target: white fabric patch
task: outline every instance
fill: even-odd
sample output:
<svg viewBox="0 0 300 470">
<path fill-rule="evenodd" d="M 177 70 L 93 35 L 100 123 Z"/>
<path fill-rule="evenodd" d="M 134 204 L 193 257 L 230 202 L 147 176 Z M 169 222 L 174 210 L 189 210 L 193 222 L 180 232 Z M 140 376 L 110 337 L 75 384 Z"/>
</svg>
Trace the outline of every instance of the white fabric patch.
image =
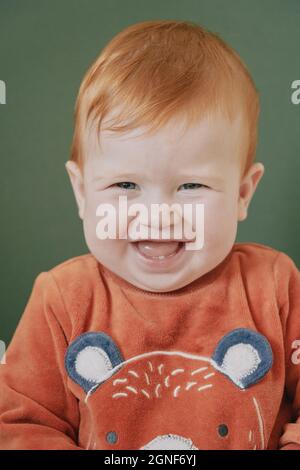
<svg viewBox="0 0 300 470">
<path fill-rule="evenodd" d="M 235 383 L 239 383 L 241 379 L 245 378 L 251 374 L 257 369 L 259 364 L 261 360 L 257 351 L 253 346 L 249 344 L 239 343 L 229 348 L 224 357 L 223 362 L 221 367 L 222 371 L 230 377 Z"/>
<path fill-rule="evenodd" d="M 198 448 L 194 446 L 192 440 L 183 437 L 178 435 L 172 434 L 167 434 L 165 435 L 158 436 L 143 447 L 140 448 L 140 450 L 194 450 L 198 450 Z"/>
<path fill-rule="evenodd" d="M 86 380 L 96 383 L 100 383 L 102 378 L 107 372 L 107 371 L 112 369 L 112 365 L 110 360 L 108 356 L 102 348 L 92 346 L 88 346 L 81 350 L 78 354 L 76 358 L 75 365 L 76 372 L 82 377 Z"/>
</svg>

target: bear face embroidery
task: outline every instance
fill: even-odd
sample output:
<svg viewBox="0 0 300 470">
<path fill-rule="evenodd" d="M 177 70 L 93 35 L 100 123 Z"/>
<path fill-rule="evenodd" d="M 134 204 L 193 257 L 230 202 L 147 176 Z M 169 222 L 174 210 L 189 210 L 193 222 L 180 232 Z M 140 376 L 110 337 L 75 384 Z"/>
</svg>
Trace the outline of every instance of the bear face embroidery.
<svg viewBox="0 0 300 470">
<path fill-rule="evenodd" d="M 267 446 L 264 423 L 259 401 L 252 386 L 263 379 L 272 366 L 273 358 L 271 346 L 265 337 L 259 333 L 246 328 L 238 328 L 225 335 L 218 343 L 211 358 L 182 351 L 151 351 L 124 360 L 123 356 L 112 338 L 104 332 L 90 332 L 82 334 L 69 345 L 65 358 L 65 366 L 68 374 L 85 392 L 85 403 L 89 410 L 91 422 L 91 436 L 87 448 L 96 449 L 134 450 L 138 449 L 155 450 L 254 449 L 263 449 Z"/>
</svg>

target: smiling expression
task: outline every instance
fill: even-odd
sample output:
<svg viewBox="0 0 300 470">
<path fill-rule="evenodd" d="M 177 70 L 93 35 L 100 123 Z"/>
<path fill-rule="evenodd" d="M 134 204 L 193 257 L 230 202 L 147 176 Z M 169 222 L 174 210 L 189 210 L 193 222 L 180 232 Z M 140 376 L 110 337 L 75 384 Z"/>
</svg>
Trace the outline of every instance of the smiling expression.
<svg viewBox="0 0 300 470">
<path fill-rule="evenodd" d="M 213 269 L 228 255 L 235 241 L 238 221 L 245 219 L 245 209 L 254 191 L 255 184 L 248 191 L 248 197 L 241 198 L 241 181 L 245 150 L 247 146 L 247 127 L 240 115 L 231 123 L 224 117 L 216 115 L 214 117 L 200 120 L 181 133 L 181 121 L 173 120 L 153 135 L 143 135 L 140 128 L 122 135 L 114 135 L 106 131 L 101 133 L 101 150 L 92 133 L 87 142 L 87 157 L 85 162 L 81 187 L 76 183 L 72 167 L 68 168 L 83 224 L 86 242 L 89 249 L 99 262 L 116 274 L 130 283 L 144 290 L 156 292 L 171 291 L 185 286 Z M 136 203 L 143 204 L 150 212 L 151 204 L 191 204 L 194 209 L 197 203 L 204 204 L 204 247 L 199 250 L 189 250 L 185 249 L 189 241 L 179 243 L 171 236 L 171 243 L 154 241 L 139 243 L 128 238 L 99 240 L 96 234 L 96 227 L 99 219 L 96 215 L 96 210 L 99 204 L 110 204 L 115 208 L 117 217 L 119 197 L 126 195 L 128 207 Z M 128 217 L 128 226 L 136 217 Z M 256 174 L 262 177 L 262 170 Z"/>
</svg>

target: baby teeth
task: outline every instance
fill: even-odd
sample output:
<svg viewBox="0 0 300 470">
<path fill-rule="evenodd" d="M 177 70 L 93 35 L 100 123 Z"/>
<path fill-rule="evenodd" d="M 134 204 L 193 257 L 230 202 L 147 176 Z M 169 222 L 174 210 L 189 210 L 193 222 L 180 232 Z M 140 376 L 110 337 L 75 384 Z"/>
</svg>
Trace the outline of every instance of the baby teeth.
<svg viewBox="0 0 300 470">
<path fill-rule="evenodd" d="M 163 260 L 167 258 L 167 256 L 161 255 L 159 256 L 153 256 L 150 258 L 158 260 Z"/>
<path fill-rule="evenodd" d="M 152 259 L 154 259 L 163 260 L 172 256 L 174 255 L 172 254 L 168 256 L 162 255 L 154 257 L 156 256 L 153 256 Z"/>
</svg>

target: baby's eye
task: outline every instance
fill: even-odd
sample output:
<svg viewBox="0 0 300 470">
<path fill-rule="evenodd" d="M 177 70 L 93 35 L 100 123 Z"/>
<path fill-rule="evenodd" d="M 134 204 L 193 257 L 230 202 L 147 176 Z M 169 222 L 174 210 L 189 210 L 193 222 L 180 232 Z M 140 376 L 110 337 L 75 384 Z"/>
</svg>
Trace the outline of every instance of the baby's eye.
<svg viewBox="0 0 300 470">
<path fill-rule="evenodd" d="M 179 189 L 190 190 L 198 189 L 202 187 L 206 187 L 206 188 L 208 187 L 204 185 L 199 183 L 186 183 L 181 185 L 180 184 Z"/>
<path fill-rule="evenodd" d="M 125 182 L 120 182 L 116 183 L 116 186 L 120 187 L 121 189 L 128 190 L 136 189 L 137 187 L 137 185 L 136 184 L 132 182 L 127 182 L 127 181 Z"/>
</svg>

